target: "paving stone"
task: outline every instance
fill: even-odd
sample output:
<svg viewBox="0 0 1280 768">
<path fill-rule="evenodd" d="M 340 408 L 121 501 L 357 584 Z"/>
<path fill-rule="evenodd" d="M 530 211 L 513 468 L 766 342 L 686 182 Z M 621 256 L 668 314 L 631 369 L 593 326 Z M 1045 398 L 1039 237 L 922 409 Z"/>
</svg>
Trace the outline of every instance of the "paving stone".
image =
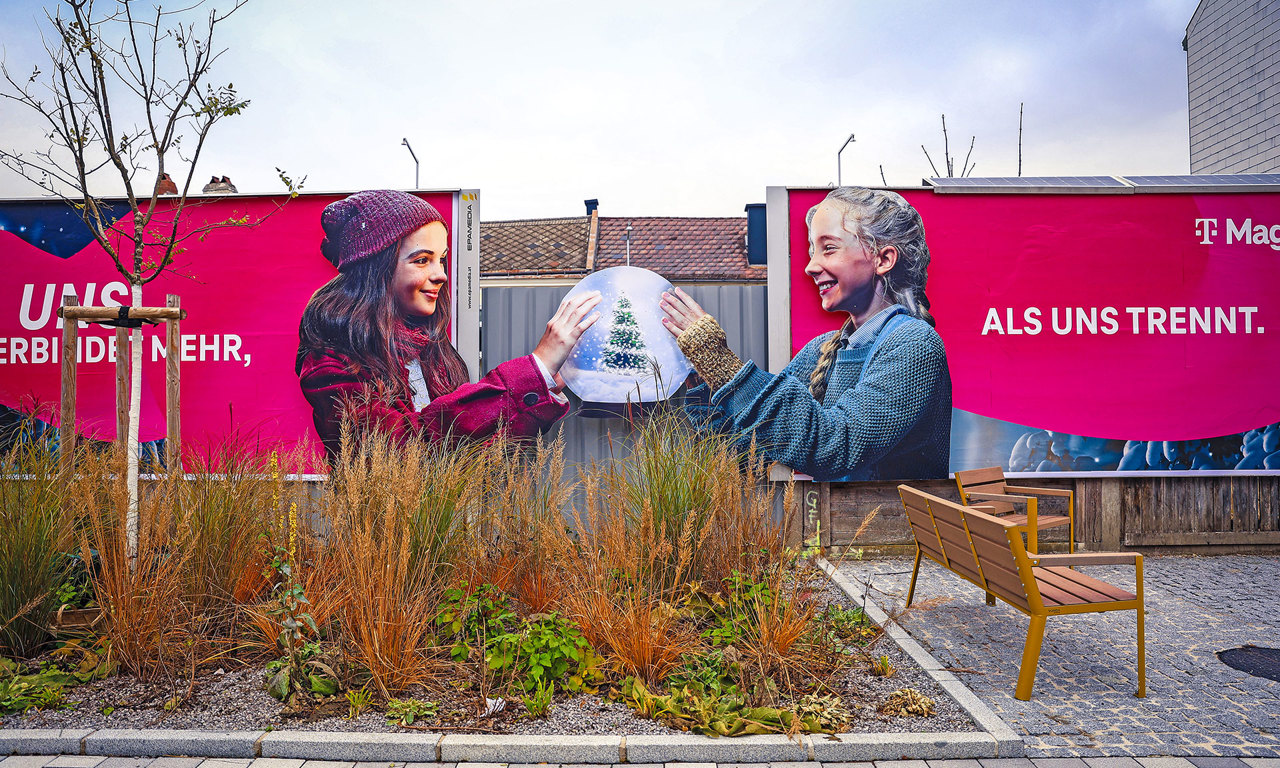
<svg viewBox="0 0 1280 768">
<path fill-rule="evenodd" d="M 1190 762 L 1198 768 L 1249 768 L 1238 757 L 1194 757 L 1189 758 Z"/>
<path fill-rule="evenodd" d="M 204 762 L 204 758 L 192 757 L 159 757 L 152 761 L 147 768 L 196 768 Z M 255 760 L 254 765 L 259 761 Z"/>
<path fill-rule="evenodd" d="M 1280 692 L 1274 684 L 1233 671 L 1217 660 L 1216 651 L 1280 636 L 1280 600 L 1258 597 L 1257 583 L 1280 583 L 1280 557 L 1251 555 L 1193 557 L 1160 555 L 1144 558 L 1148 698 L 1136 699 L 1135 617 L 1121 613 L 1053 617 L 1044 640 L 1033 699 L 1023 703 L 1012 698 L 1027 624 L 1024 617 L 1003 604 L 987 609 L 975 588 L 931 562 L 922 565 L 916 599 L 951 598 L 945 605 L 903 616 L 900 623 L 913 639 L 948 667 L 976 669 L 980 674 L 956 673 L 956 677 L 1017 734 L 1036 768 L 1100 768 L 1109 765 L 1137 768 L 1199 768 L 1188 761 L 1095 763 L 1098 758 L 1221 757 L 1277 758 L 1280 752 Z M 873 579 L 882 608 L 902 605 L 909 580 L 910 560 L 884 559 L 843 562 L 840 573 L 856 582 Z M 1084 573 L 1130 589 L 1134 570 L 1119 566 L 1086 566 Z M 1089 764 L 1047 761 L 1089 757 Z M 1245 763 L 1236 768 L 1262 768 Z"/>
<path fill-rule="evenodd" d="M 987 758 L 979 760 L 979 762 L 983 768 L 1035 768 L 1032 762 L 1029 758 L 1023 757 L 1016 758 Z"/>
<path fill-rule="evenodd" d="M 148 757 L 129 757 L 117 756 L 105 758 L 99 765 L 99 768 L 144 768 L 154 761 Z"/>
<path fill-rule="evenodd" d="M 304 762 L 303 768 L 354 768 L 354 762 L 335 761 L 325 760 L 309 760 Z"/>
<path fill-rule="evenodd" d="M 943 759 L 941 760 L 929 760 L 928 765 L 932 768 L 983 768 L 982 764 L 976 759 Z"/>
<path fill-rule="evenodd" d="M 46 764 L 46 768 L 93 768 L 106 759 L 105 757 L 99 756 L 67 755 L 57 755 Z M 198 758 L 194 762 L 199 762 Z"/>
<path fill-rule="evenodd" d="M 867 761 L 862 762 L 827 762 L 821 763 L 822 768 L 874 768 L 875 763 Z"/>
<path fill-rule="evenodd" d="M 923 760 L 878 760 L 873 762 L 876 768 L 928 768 L 928 763 Z"/>
<path fill-rule="evenodd" d="M 439 768 L 439 764 L 432 762 L 437 756 L 440 734 L 424 732 L 402 733 L 355 733 L 304 731 L 273 731 L 262 738 L 259 745 L 262 757 L 303 759 L 309 761 L 303 768 L 317 768 L 310 765 L 310 761 L 322 761 L 342 763 L 345 768 L 354 768 L 356 761 L 421 762 Z"/>
<path fill-rule="evenodd" d="M 439 749 L 442 760 L 458 762 L 460 768 L 464 768 L 463 763 L 492 763 L 502 761 L 525 763 L 567 763 L 590 764 L 606 767 L 618 761 L 621 755 L 622 736 L 599 735 L 566 737 L 546 735 L 482 735 L 449 733 L 439 740 Z"/>
<path fill-rule="evenodd" d="M 249 768 L 301 768 L 306 760 L 295 758 L 257 758 L 253 762 Z"/>
<path fill-rule="evenodd" d="M 1252 768 L 1280 768 L 1280 757 L 1246 757 L 1242 760 Z"/>
<path fill-rule="evenodd" d="M 0 760 L 0 768 L 42 768 L 54 758 L 52 756 L 44 755 L 13 755 Z"/>
<path fill-rule="evenodd" d="M 1143 768 L 1134 758 L 1125 756 L 1114 756 L 1112 757 L 1090 757 L 1085 760 L 1086 764 L 1090 768 Z"/>
<path fill-rule="evenodd" d="M 693 734 L 627 735 L 626 749 L 627 763 L 646 763 L 665 762 L 668 766 L 672 763 L 718 762 L 738 764 L 808 760 L 808 737 L 792 740 L 776 735 L 754 735 L 741 737 L 714 739 Z"/>
<path fill-rule="evenodd" d="M 201 763 L 199 768 L 248 768 L 253 761 L 252 759 L 220 759 L 214 758 L 205 760 Z"/>
</svg>

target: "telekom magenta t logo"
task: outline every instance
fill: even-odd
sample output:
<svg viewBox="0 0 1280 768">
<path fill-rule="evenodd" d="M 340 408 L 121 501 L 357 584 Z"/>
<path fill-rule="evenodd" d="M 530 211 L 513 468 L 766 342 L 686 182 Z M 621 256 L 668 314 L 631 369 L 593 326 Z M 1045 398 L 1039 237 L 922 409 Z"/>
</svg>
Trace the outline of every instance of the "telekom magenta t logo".
<svg viewBox="0 0 1280 768">
<path fill-rule="evenodd" d="M 1203 218 L 1199 218 L 1195 220 L 1196 232 L 1201 239 L 1200 244 L 1212 244 L 1211 237 L 1217 236 L 1217 219 Z"/>
</svg>

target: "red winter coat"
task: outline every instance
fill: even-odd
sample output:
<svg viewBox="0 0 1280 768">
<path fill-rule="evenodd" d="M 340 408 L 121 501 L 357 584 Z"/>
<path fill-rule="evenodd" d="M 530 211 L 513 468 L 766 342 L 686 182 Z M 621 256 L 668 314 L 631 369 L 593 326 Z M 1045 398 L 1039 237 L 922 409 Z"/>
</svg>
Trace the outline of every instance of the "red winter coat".
<svg viewBox="0 0 1280 768">
<path fill-rule="evenodd" d="M 554 401 L 532 354 L 502 363 L 476 383 L 465 383 L 450 393 L 435 398 L 419 412 L 410 399 L 407 370 L 401 370 L 400 393 L 377 397 L 371 395 L 368 377 L 357 372 L 357 368 L 346 356 L 328 350 L 324 353 L 311 352 L 299 363 L 297 371 L 303 393 L 313 409 L 314 424 L 330 456 L 338 453 L 341 418 L 349 410 L 358 429 L 383 431 L 402 442 L 414 437 L 429 440 L 442 440 L 447 435 L 477 439 L 489 437 L 504 425 L 512 436 L 532 437 L 568 413 L 568 404 Z"/>
</svg>

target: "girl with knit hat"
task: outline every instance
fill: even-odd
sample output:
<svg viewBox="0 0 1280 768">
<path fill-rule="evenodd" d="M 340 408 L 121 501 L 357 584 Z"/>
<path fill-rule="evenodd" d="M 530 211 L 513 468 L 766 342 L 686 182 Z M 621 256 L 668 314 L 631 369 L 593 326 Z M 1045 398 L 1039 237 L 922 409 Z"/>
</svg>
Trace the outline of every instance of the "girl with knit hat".
<svg viewBox="0 0 1280 768">
<path fill-rule="evenodd" d="M 361 191 L 326 207 L 320 220 L 325 234 L 320 250 L 340 273 L 316 292 L 306 306 L 300 325 L 296 370 L 304 396 L 312 407 L 315 426 L 329 455 L 337 454 L 342 421 L 349 418 L 357 433 L 375 429 L 403 442 L 413 438 L 440 440 L 450 436 L 484 439 L 503 427 L 514 436 L 533 436 L 565 415 L 569 407 L 558 372 L 578 337 L 599 317 L 590 311 L 601 301 L 598 293 L 583 294 L 563 301 L 532 354 L 500 364 L 477 383 L 468 383 L 467 366 L 446 336 L 451 313 L 446 286 L 449 235 L 440 213 L 423 199 L 398 190 Z"/>
<path fill-rule="evenodd" d="M 897 480 L 948 476 L 951 409 L 951 384 L 942 340 L 935 330 L 925 289 L 930 256 L 920 215 L 905 199 L 893 192 L 841 186 L 808 212 L 810 261 L 804 270 L 815 282 L 823 310 L 848 315 L 841 329 L 815 338 L 776 376 L 740 360 L 728 347 L 721 327 L 680 289 L 663 295 L 664 322 L 704 382 L 690 391 L 692 409 L 718 429 L 754 439 L 766 457 L 821 480 Z"/>
</svg>

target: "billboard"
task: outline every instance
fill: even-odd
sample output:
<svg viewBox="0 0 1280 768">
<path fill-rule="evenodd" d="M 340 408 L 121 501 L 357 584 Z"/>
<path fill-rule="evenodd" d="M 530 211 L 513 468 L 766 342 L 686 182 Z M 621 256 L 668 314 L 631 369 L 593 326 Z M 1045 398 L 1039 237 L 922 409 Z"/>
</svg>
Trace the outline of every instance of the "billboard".
<svg viewBox="0 0 1280 768">
<path fill-rule="evenodd" d="M 183 433 L 186 440 L 216 438 L 235 428 L 251 430 L 264 440 L 292 442 L 313 435 L 312 410 L 303 397 L 294 368 L 299 344 L 299 321 L 311 295 L 338 273 L 321 252 L 321 211 L 346 195 L 319 193 L 296 197 L 236 195 L 192 198 L 184 215 L 184 228 L 241 218 L 256 224 L 224 228 L 186 241 L 169 271 L 142 288 L 145 306 L 164 306 L 166 294 L 177 294 L 189 316 L 181 324 Z M 55 420 L 59 395 L 62 322 L 55 313 L 64 294 L 74 295 L 80 305 L 117 306 L 128 303 L 129 287 L 70 205 L 56 200 L 0 201 L 0 260 L 6 271 L 0 286 L 0 406 L 28 413 L 42 409 L 45 419 Z M 447 230 L 450 259 L 446 288 L 453 318 L 448 330 L 474 381 L 479 371 L 479 195 L 474 189 L 414 193 L 437 210 Z M 80 430 L 96 440 L 115 438 L 114 329 L 81 323 L 78 340 L 77 418 Z M 164 326 L 144 326 L 141 441 L 164 438 Z M 131 225 L 126 206 L 116 205 L 117 225 L 127 232 Z"/>
<path fill-rule="evenodd" d="M 1280 396 L 1275 383 L 1280 372 L 1280 193 L 1260 192 L 1077 194 L 957 194 L 925 188 L 898 190 L 923 219 L 928 244 L 927 299 L 945 350 L 951 385 L 950 471 L 998 465 L 1013 473 L 1081 472 L 1104 473 L 1222 472 L 1266 473 L 1280 470 Z M 814 337 L 841 326 L 844 314 L 823 311 L 810 264 L 808 212 L 827 197 L 827 189 L 769 188 L 770 370 L 778 371 Z"/>
</svg>

